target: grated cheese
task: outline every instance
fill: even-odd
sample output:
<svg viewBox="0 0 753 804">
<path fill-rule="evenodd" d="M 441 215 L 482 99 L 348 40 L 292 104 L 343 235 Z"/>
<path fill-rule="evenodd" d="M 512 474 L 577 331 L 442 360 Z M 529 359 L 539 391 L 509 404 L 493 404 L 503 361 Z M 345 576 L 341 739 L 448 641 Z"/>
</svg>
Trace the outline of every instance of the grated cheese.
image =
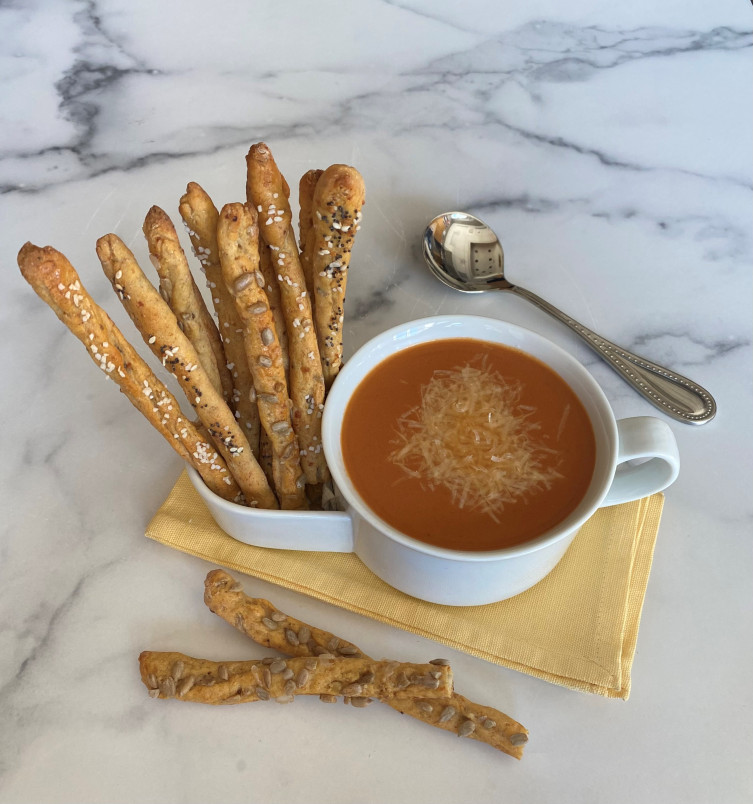
<svg viewBox="0 0 753 804">
<path fill-rule="evenodd" d="M 437 370 L 421 391 L 421 404 L 406 412 L 397 422 L 397 436 L 390 459 L 410 477 L 418 478 L 423 486 L 432 489 L 443 487 L 449 490 L 453 504 L 461 508 L 488 514 L 494 521 L 505 506 L 524 499 L 535 492 L 549 488 L 553 480 L 561 476 L 557 471 L 558 453 L 535 438 L 541 426 L 535 422 L 536 408 L 520 404 L 522 383 L 505 378 L 482 362 L 479 366 L 467 365 L 450 370 Z"/>
</svg>

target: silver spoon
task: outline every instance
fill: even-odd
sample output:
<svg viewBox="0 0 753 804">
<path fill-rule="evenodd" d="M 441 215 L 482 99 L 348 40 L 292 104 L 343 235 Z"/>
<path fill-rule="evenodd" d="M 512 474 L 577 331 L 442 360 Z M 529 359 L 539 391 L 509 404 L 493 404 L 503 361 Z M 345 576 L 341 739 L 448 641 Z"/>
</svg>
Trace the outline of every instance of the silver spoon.
<svg viewBox="0 0 753 804">
<path fill-rule="evenodd" d="M 504 257 L 501 244 L 491 228 L 470 214 L 461 212 L 448 212 L 434 218 L 426 229 L 423 239 L 423 253 L 428 266 L 437 278 L 454 289 L 466 292 L 481 292 L 491 290 L 509 291 L 528 300 L 566 325 L 578 335 L 619 374 L 650 402 L 678 421 L 693 424 L 703 424 L 714 418 L 716 411 L 715 399 L 705 389 L 687 378 L 630 352 L 603 338 L 530 291 L 509 282 L 504 275 Z"/>
</svg>

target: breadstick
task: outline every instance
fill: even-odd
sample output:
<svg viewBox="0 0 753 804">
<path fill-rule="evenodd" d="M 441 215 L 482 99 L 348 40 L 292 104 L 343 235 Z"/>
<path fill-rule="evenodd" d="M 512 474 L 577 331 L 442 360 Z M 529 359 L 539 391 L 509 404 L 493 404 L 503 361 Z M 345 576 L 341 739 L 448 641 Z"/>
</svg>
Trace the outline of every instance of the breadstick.
<svg viewBox="0 0 753 804">
<path fill-rule="evenodd" d="M 152 351 L 175 377 L 225 460 L 231 473 L 240 487 L 249 505 L 264 508 L 277 508 L 278 504 L 263 472 L 252 454 L 245 436 L 219 392 L 215 389 L 201 365 L 197 353 L 178 325 L 176 318 L 160 295 L 144 274 L 132 254 L 121 240 L 112 233 L 97 240 L 96 250 L 104 271 L 128 313 Z"/>
<path fill-rule="evenodd" d="M 234 385 L 232 404 L 239 422 L 256 456 L 258 452 L 260 424 L 251 374 L 246 359 L 242 336 L 242 327 L 233 301 L 222 280 L 216 233 L 219 214 L 210 197 L 197 183 L 191 182 L 180 200 L 179 211 L 186 226 L 197 258 L 206 277 L 216 315 L 227 367 L 231 372 Z"/>
<path fill-rule="evenodd" d="M 293 656 L 309 656 L 324 653 L 345 656 L 365 656 L 358 647 L 327 632 L 281 613 L 269 601 L 249 597 L 243 593 L 242 588 L 227 572 L 218 569 L 208 572 L 205 582 L 204 600 L 209 609 L 259 644 Z M 518 759 L 522 756 L 528 733 L 523 726 L 500 711 L 474 703 L 456 693 L 441 701 L 429 700 L 425 696 L 411 700 L 388 701 L 389 705 L 401 712 L 437 727 L 487 744 Z"/>
<path fill-rule="evenodd" d="M 326 388 L 330 386 L 342 364 L 342 336 L 347 273 L 354 239 L 360 224 L 365 195 L 363 179 L 358 171 L 346 165 L 332 165 L 323 172 L 314 190 L 310 246 L 315 322 Z"/>
<path fill-rule="evenodd" d="M 369 660 L 362 658 L 340 658 L 330 655 L 285 659 L 274 657 L 259 660 L 219 662 L 193 658 L 177 652 L 158 652 L 144 651 L 139 657 L 141 677 L 152 697 L 171 698 L 216 705 L 241 703 L 273 699 L 280 703 L 290 703 L 296 695 L 344 696 L 349 698 L 390 700 L 419 695 L 429 697 L 445 697 L 452 691 L 452 674 L 449 667 L 441 667 L 441 674 L 436 680 L 431 674 L 437 669 L 432 665 Z M 429 690 L 425 685 L 427 679 L 439 685 Z"/>
<path fill-rule="evenodd" d="M 216 389 L 222 393 L 226 402 L 231 403 L 233 391 L 233 379 L 228 369 L 219 333 L 191 273 L 172 221 L 164 211 L 154 205 L 149 211 L 142 228 L 148 244 L 151 259 L 158 273 L 160 293 L 173 311 L 184 332 L 194 347 L 204 368 Z"/>
<path fill-rule="evenodd" d="M 308 483 L 319 483 L 327 479 L 328 474 L 321 443 L 321 417 L 323 408 L 325 388 L 311 305 L 291 224 L 291 213 L 285 195 L 283 180 L 270 151 L 262 142 L 251 147 L 247 157 L 247 196 L 249 204 L 259 210 L 259 228 L 272 253 L 272 263 L 275 268 L 281 293 L 283 311 L 289 339 L 290 371 L 289 391 L 293 407 L 293 427 L 298 437 L 302 455 L 302 466 Z"/>
<path fill-rule="evenodd" d="M 211 490 L 226 499 L 238 502 L 242 499 L 239 487 L 228 471 L 225 462 L 199 432 L 192 422 L 183 416 L 178 402 L 153 373 L 101 307 L 96 304 L 84 287 L 75 269 L 61 253 L 50 247 L 40 248 L 27 242 L 18 253 L 18 264 L 24 277 L 43 300 L 48 304 L 58 317 L 85 346 L 89 355 L 107 376 L 117 383 L 121 391 L 184 460 L 194 467 Z"/>
<path fill-rule="evenodd" d="M 298 441 L 292 427 L 288 391 L 280 346 L 274 320 L 264 288 L 265 280 L 259 269 L 258 230 L 256 213 L 245 204 L 231 203 L 221 209 L 217 231 L 217 238 L 224 285 L 234 300 L 242 326 L 246 356 L 252 375 L 262 426 L 272 446 L 274 485 L 282 509 L 306 508 L 305 479 L 301 469 Z"/>
<path fill-rule="evenodd" d="M 301 178 L 299 184 L 299 247 L 306 284 L 307 291 L 311 294 L 314 288 L 312 275 L 311 254 L 310 249 L 308 248 L 312 226 L 312 206 L 315 187 L 323 171 L 318 169 L 313 169 L 306 172 Z"/>
</svg>

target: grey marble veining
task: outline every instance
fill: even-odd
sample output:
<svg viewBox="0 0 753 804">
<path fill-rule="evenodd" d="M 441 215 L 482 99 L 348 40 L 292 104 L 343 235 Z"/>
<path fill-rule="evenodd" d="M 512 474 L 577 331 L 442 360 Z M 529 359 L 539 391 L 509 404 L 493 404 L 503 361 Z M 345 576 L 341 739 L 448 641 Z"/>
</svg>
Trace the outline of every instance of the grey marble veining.
<svg viewBox="0 0 753 804">
<path fill-rule="evenodd" d="M 245 801 L 326 801 L 633 801 L 743 804 L 753 793 L 748 765 L 751 644 L 752 317 L 751 20 L 747 4 L 731 1 L 610 4 L 600 0 L 455 3 L 420 0 L 266 4 L 92 0 L 33 0 L 0 4 L 0 340 L 5 430 L 0 475 L 0 802 Z M 701 429 L 672 424 L 681 450 L 682 474 L 667 494 L 627 704 L 586 698 L 260 581 L 246 584 L 281 607 L 367 646 L 373 654 L 413 659 L 450 653 L 462 693 L 506 710 L 529 726 L 533 738 L 521 765 L 374 707 L 364 712 L 305 701 L 287 707 L 218 710 L 151 702 L 139 683 L 135 661 L 141 649 L 173 649 L 215 658 L 264 655 L 208 613 L 200 600 L 207 564 L 143 539 L 144 528 L 180 472 L 180 461 L 93 366 L 77 343 L 23 281 L 16 268 L 16 252 L 25 241 L 53 245 L 70 257 L 91 293 L 143 355 L 149 356 L 102 274 L 93 249 L 97 237 L 114 231 L 146 262 L 141 226 L 152 203 L 177 216 L 177 202 L 189 180 L 201 182 L 219 204 L 243 198 L 245 151 L 259 139 L 268 142 L 292 186 L 306 170 L 340 161 L 356 165 L 366 178 L 367 202 L 349 279 L 345 326 L 346 356 L 386 327 L 439 312 L 501 317 L 549 336 L 579 358 L 603 387 L 618 417 L 655 414 L 653 410 L 565 328 L 509 293 L 466 296 L 439 285 L 422 265 L 419 238 L 425 224 L 440 211 L 465 208 L 491 224 L 504 243 L 507 275 L 613 341 L 696 379 L 718 398 L 718 419 Z"/>
</svg>

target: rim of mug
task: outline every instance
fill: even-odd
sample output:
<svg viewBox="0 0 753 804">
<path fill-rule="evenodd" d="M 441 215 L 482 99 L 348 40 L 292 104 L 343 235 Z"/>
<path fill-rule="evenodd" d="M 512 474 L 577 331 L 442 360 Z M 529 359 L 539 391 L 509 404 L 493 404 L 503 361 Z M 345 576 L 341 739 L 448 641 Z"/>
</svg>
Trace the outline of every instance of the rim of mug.
<svg viewBox="0 0 753 804">
<path fill-rule="evenodd" d="M 443 315 L 413 320 L 393 327 L 378 334 L 361 346 L 340 370 L 330 389 L 327 401 L 344 396 L 339 417 L 333 412 L 336 405 L 325 405 L 322 422 L 322 444 L 333 479 L 349 507 L 383 535 L 415 551 L 436 557 L 468 562 L 483 562 L 526 555 L 545 548 L 576 532 L 599 508 L 610 487 L 617 463 L 617 431 L 616 418 L 602 389 L 583 365 L 571 354 L 547 338 L 534 331 L 503 320 L 471 315 Z M 563 520 L 543 534 L 520 544 L 487 551 L 466 551 L 436 546 L 409 536 L 396 529 L 372 511 L 350 481 L 345 470 L 340 441 L 342 418 L 351 394 L 368 373 L 385 359 L 402 350 L 427 341 L 461 338 L 490 341 L 482 335 L 462 334 L 440 335 L 438 331 L 452 325 L 459 328 L 500 330 L 536 341 L 564 361 L 588 387 L 591 396 L 589 400 L 602 414 L 600 423 L 606 426 L 611 452 L 599 486 L 593 487 L 598 478 L 592 480 L 586 493 L 574 511 Z M 592 414 L 577 390 L 573 389 L 585 408 L 595 432 L 596 426 Z M 380 351 L 380 347 L 393 343 L 399 335 L 401 340 L 395 349 Z M 361 375 L 348 390 L 343 390 L 356 372 Z M 334 445 L 340 460 L 332 460 L 328 449 Z M 549 363 L 536 355 L 530 355 L 544 363 L 559 375 L 558 371 Z M 594 497 L 590 505 L 580 512 L 585 500 Z M 433 331 L 437 337 L 419 337 Z M 511 346 L 529 354 L 524 348 Z M 562 378 L 572 389 L 571 382 Z"/>
</svg>

